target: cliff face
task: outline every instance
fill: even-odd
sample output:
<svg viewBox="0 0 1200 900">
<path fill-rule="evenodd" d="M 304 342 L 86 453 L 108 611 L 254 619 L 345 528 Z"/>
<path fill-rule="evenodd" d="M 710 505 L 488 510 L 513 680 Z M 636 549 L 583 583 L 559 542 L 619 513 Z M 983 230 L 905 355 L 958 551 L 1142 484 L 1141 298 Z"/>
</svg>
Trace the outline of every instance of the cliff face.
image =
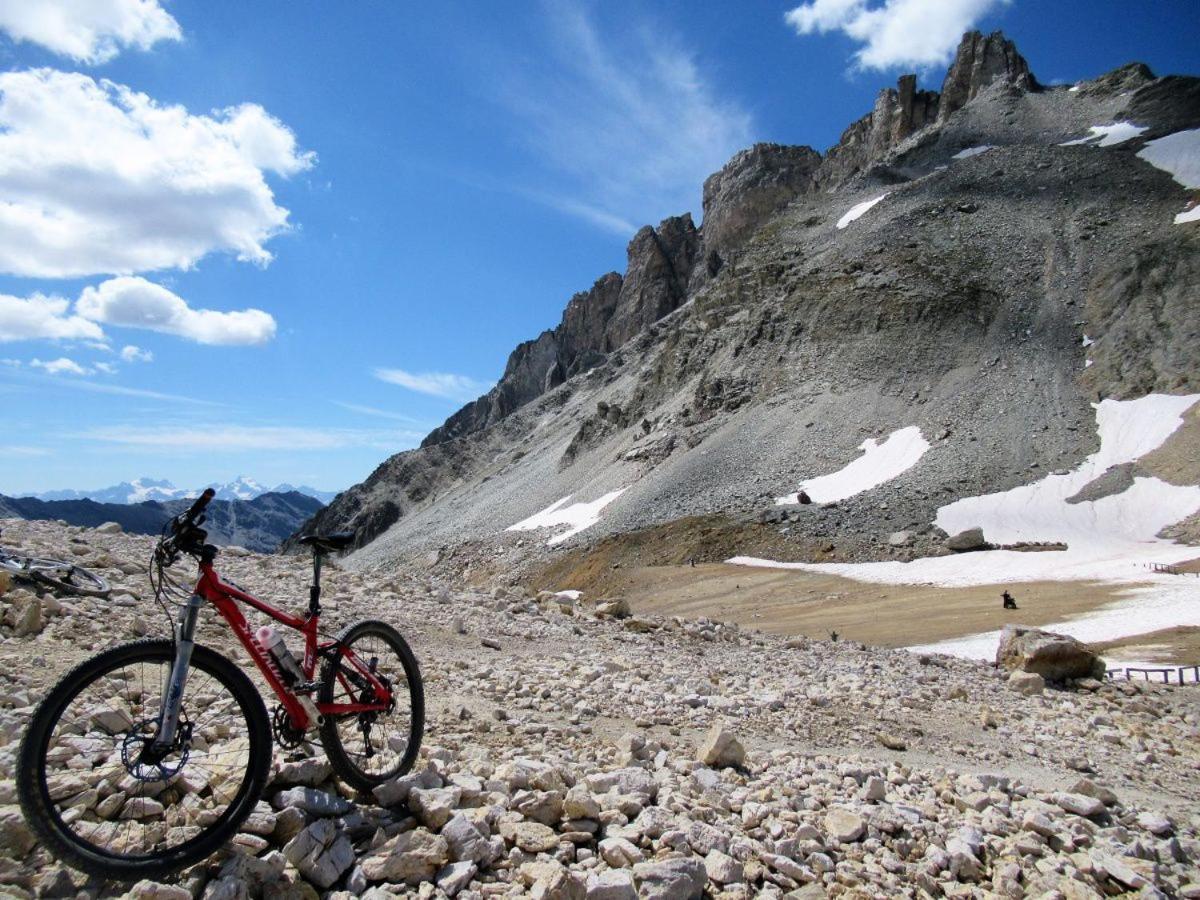
<svg viewBox="0 0 1200 900">
<path fill-rule="evenodd" d="M 640 230 L 629 243 L 625 274 L 609 273 L 569 300 L 559 325 L 515 349 L 497 386 L 431 433 L 420 449 L 397 454 L 307 523 L 306 529 L 355 528 L 360 547 L 387 533 L 362 558 L 392 560 L 409 549 L 502 535 L 505 528 L 555 504 L 587 503 L 623 490 L 603 528 L 620 530 L 690 515 L 751 512 L 781 493 L 793 475 L 844 465 L 864 438 L 913 424 L 952 447 L 906 492 L 837 512 L 839 533 L 873 533 L 929 523 L 941 503 L 1022 483 L 1031 468 L 1053 472 L 1094 450 L 1090 402 L 1098 395 L 1127 398 L 1153 391 L 1200 391 L 1200 366 L 1196 362 L 1196 231 L 1171 224 L 1188 199 L 1180 184 L 1136 155 L 1147 139 L 1200 125 L 1200 79 L 1155 75 L 1138 63 L 1069 89 L 1040 89 L 1024 59 L 1003 36 L 968 33 L 939 93 L 919 89 L 912 75 L 881 93 L 870 113 L 852 125 L 824 158 L 810 148 L 760 144 L 741 152 L 705 182 L 703 228 L 684 215 Z M 1067 144 L 1097 125 L 1126 119 L 1149 130 L 1112 148 Z M 838 223 L 865 200 L 878 204 L 846 229 Z"/>
<path fill-rule="evenodd" d="M 422 447 L 435 445 L 487 428 L 574 375 L 592 367 L 636 334 L 682 304 L 698 253 L 699 235 L 689 214 L 664 220 L 658 227 L 644 226 L 628 244 L 626 274 L 609 273 L 597 281 L 590 290 L 573 296 L 558 327 L 518 346 L 509 357 L 504 373 L 497 385 L 488 393 L 457 412 L 423 441 Z"/>
</svg>

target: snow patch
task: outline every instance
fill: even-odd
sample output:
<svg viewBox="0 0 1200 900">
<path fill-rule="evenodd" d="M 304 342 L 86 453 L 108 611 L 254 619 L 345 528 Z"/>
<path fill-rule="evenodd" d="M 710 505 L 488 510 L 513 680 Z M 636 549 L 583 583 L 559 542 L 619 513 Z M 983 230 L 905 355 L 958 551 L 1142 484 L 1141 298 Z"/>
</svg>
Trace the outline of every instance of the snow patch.
<svg viewBox="0 0 1200 900">
<path fill-rule="evenodd" d="M 1169 173 L 1186 188 L 1200 188 L 1200 128 L 1175 133 L 1148 142 L 1136 155 L 1152 165 Z"/>
<path fill-rule="evenodd" d="M 582 595 L 582 591 L 578 590 L 569 589 L 565 590 L 561 590 L 553 593 L 553 596 L 560 597 L 573 601 L 577 601 Z"/>
<path fill-rule="evenodd" d="M 621 495 L 625 489 L 623 488 L 604 495 L 595 501 L 575 503 L 570 506 L 564 506 L 571 498 L 571 494 L 561 499 L 545 509 L 528 518 L 508 527 L 505 531 L 532 530 L 561 526 L 567 526 L 567 530 L 551 537 L 547 542 L 547 546 L 554 546 L 598 523 L 603 509 Z"/>
<path fill-rule="evenodd" d="M 805 481 L 796 493 L 776 498 L 776 505 L 794 504 L 799 502 L 799 492 L 804 490 L 815 503 L 827 503 L 842 500 L 868 490 L 895 478 L 914 466 L 931 446 L 917 426 L 910 426 L 893 432 L 881 443 L 873 439 L 866 439 L 859 448 L 864 454 L 839 471 Z"/>
<path fill-rule="evenodd" d="M 1081 84 L 1076 84 L 1071 86 L 1068 90 L 1073 93 L 1079 92 L 1081 89 Z"/>
<path fill-rule="evenodd" d="M 1085 333 L 1082 338 L 1082 346 L 1085 348 L 1095 343 Z"/>
<path fill-rule="evenodd" d="M 1059 146 L 1089 145 L 1101 147 L 1114 146 L 1129 140 L 1147 131 L 1148 127 L 1138 126 L 1128 122 L 1119 122 L 1109 125 L 1090 126 L 1089 135 L 1085 137 L 1061 143 Z"/>
<path fill-rule="evenodd" d="M 844 229 L 863 215 L 886 197 L 889 193 L 885 193 L 877 197 L 867 201 L 862 202 L 854 206 L 838 220 L 836 227 L 839 229 Z"/>
<path fill-rule="evenodd" d="M 996 148 L 991 145 L 982 145 L 962 150 L 952 156 L 952 159 L 966 159 L 980 154 Z"/>
<path fill-rule="evenodd" d="M 1162 445 L 1182 423 L 1182 415 L 1200 400 L 1200 394 L 1181 396 L 1154 394 L 1132 401 L 1105 400 L 1095 406 L 1101 447 L 1069 474 L 1050 475 L 1034 483 L 1002 492 L 960 500 L 939 509 L 936 524 L 950 534 L 980 526 L 989 542 L 1064 541 L 1068 550 L 1032 553 L 994 550 L 898 562 L 851 564 L 785 563 L 735 556 L 729 563 L 839 575 L 875 584 L 923 584 L 951 587 L 1042 581 L 1094 581 L 1152 586 L 1132 592 L 1117 606 L 1048 628 L 1087 635 L 1086 640 L 1105 640 L 1180 625 L 1200 623 L 1195 584 L 1181 585 L 1179 576 L 1154 574 L 1150 565 L 1177 563 L 1190 549 L 1155 536 L 1165 527 L 1200 511 L 1200 486 L 1175 486 L 1153 477 L 1139 477 L 1121 494 L 1073 504 L 1065 501 L 1113 466 L 1136 460 Z M 995 636 L 977 635 L 950 644 L 976 651 Z"/>
<path fill-rule="evenodd" d="M 1200 203 L 1199 203 L 1191 209 L 1177 214 L 1174 218 L 1174 224 L 1182 224 L 1191 222 L 1200 221 Z"/>
</svg>

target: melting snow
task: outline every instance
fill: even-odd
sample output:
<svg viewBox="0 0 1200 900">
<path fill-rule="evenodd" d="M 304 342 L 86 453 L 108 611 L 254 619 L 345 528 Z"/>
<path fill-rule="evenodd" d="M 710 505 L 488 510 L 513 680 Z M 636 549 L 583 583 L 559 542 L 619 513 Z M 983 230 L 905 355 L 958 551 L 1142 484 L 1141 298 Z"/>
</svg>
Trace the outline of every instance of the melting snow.
<svg viewBox="0 0 1200 900">
<path fill-rule="evenodd" d="M 1138 152 L 1138 156 L 1154 166 L 1168 172 L 1181 184 L 1187 188 L 1200 188 L 1200 128 L 1175 133 L 1150 141 Z"/>
<path fill-rule="evenodd" d="M 1200 204 L 1198 204 L 1190 210 L 1177 214 L 1174 218 L 1174 224 L 1182 224 L 1196 221 L 1200 221 Z"/>
<path fill-rule="evenodd" d="M 964 159 L 981 154 L 990 150 L 995 149 L 993 145 L 982 145 L 962 150 L 951 157 L 954 159 Z"/>
<path fill-rule="evenodd" d="M 624 492 L 624 488 L 608 493 L 594 501 L 577 503 L 564 507 L 571 495 L 565 497 L 538 513 L 507 528 L 507 531 L 539 529 L 565 525 L 568 529 L 550 538 L 547 542 L 547 546 L 553 546 L 566 540 L 599 522 L 602 510 Z"/>
<path fill-rule="evenodd" d="M 843 229 L 863 215 L 889 194 L 885 193 L 873 199 L 859 203 L 853 207 L 845 214 L 840 218 L 836 225 L 837 229 Z"/>
<path fill-rule="evenodd" d="M 1128 122 L 1119 122 L 1109 125 L 1091 126 L 1089 136 L 1061 143 L 1060 146 L 1089 145 L 1104 147 L 1116 145 L 1131 139 L 1147 131 L 1148 127 L 1138 126 Z"/>
<path fill-rule="evenodd" d="M 834 574 L 879 584 L 929 584 L 951 587 L 1045 580 L 1060 581 L 1089 580 L 1131 584 L 1151 583 L 1151 588 L 1134 591 L 1116 605 L 1051 629 L 1086 634 L 1088 640 L 1110 639 L 1185 624 L 1200 624 L 1195 582 L 1183 586 L 1179 576 L 1154 574 L 1147 569 L 1151 563 L 1176 563 L 1189 549 L 1156 537 L 1158 531 L 1200 510 L 1200 487 L 1172 485 L 1153 477 L 1137 477 L 1127 491 L 1097 500 L 1070 504 L 1065 501 L 1112 466 L 1136 460 L 1160 446 L 1181 425 L 1183 414 L 1200 399 L 1200 395 L 1177 396 L 1156 394 L 1130 401 L 1105 400 L 1095 406 L 1101 447 L 1070 474 L 1048 476 L 1040 481 L 1004 492 L 960 500 L 940 509 L 935 523 L 950 534 L 978 526 L 992 543 L 1027 541 L 1066 541 L 1069 549 L 1059 552 L 986 551 L 898 562 L 851 564 L 784 563 L 736 556 L 731 563 Z M 949 644 L 963 648 L 994 647 L 994 635 L 979 635 Z"/>
<path fill-rule="evenodd" d="M 799 486 L 815 503 L 826 503 L 842 500 L 875 487 L 897 477 L 915 465 L 930 447 L 917 426 L 910 426 L 891 433 L 882 443 L 869 438 L 860 445 L 863 455 L 839 471 L 805 481 Z M 776 499 L 777 505 L 798 503 L 798 492 Z"/>
</svg>

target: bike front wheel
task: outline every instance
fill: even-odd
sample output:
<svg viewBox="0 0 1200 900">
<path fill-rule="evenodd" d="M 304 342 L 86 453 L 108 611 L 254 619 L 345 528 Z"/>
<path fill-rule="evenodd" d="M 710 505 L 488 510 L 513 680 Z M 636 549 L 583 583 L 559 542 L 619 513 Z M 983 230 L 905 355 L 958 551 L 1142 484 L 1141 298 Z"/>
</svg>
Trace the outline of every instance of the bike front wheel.
<svg viewBox="0 0 1200 900">
<path fill-rule="evenodd" d="M 160 877 L 198 862 L 217 850 L 249 815 L 267 782 L 271 757 L 271 728 L 263 702 L 248 677 L 222 656 L 200 645 L 194 648 L 175 741 L 169 748 L 154 747 L 158 718 L 176 650 L 171 641 L 147 640 L 118 646 L 81 663 L 55 686 L 36 710 L 20 749 L 16 773 L 18 798 L 28 824 L 51 852 L 72 866 L 93 875 L 120 880 Z"/>
<path fill-rule="evenodd" d="M 416 658 L 401 635 L 391 626 L 381 621 L 367 620 L 349 626 L 341 632 L 333 649 L 323 665 L 318 700 L 323 704 L 370 704 L 375 702 L 375 694 L 369 681 L 362 673 L 365 668 L 391 689 L 392 701 L 388 709 L 356 713 L 326 712 L 320 732 L 321 742 L 336 773 L 351 786 L 365 792 L 410 770 L 419 751 L 424 727 L 424 701 L 423 684 Z"/>
</svg>

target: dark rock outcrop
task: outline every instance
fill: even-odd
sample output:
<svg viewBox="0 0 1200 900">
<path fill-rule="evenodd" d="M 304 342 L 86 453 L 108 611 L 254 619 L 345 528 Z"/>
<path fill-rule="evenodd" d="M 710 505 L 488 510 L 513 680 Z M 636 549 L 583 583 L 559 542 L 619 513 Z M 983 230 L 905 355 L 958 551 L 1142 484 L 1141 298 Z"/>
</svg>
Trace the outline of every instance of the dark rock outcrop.
<svg viewBox="0 0 1200 900">
<path fill-rule="evenodd" d="M 209 542 L 219 546 L 236 545 L 259 552 L 272 552 L 303 523 L 324 507 L 318 499 L 294 492 L 268 492 L 249 500 L 213 500 L 207 508 L 205 525 Z M 31 497 L 11 498 L 0 495 L 0 516 L 36 520 L 60 520 L 84 527 L 96 527 L 107 522 L 117 522 L 126 532 L 157 535 L 171 518 L 191 506 L 193 500 L 149 501 L 135 504 L 103 503 L 88 499 L 46 501 Z"/>
<path fill-rule="evenodd" d="M 1032 91 L 1040 89 L 1026 61 L 1018 52 L 1014 44 L 998 31 L 985 37 L 976 30 L 965 34 L 944 80 L 939 105 L 937 120 L 941 123 L 977 96 L 980 91 L 997 81 L 1003 81 L 1019 90 Z"/>
<path fill-rule="evenodd" d="M 747 237 L 768 218 L 796 197 L 814 190 L 814 177 L 822 156 L 810 147 L 760 143 L 738 153 L 720 170 L 705 180 L 703 194 L 704 221 L 703 242 L 707 275 L 713 275 Z"/>
</svg>

